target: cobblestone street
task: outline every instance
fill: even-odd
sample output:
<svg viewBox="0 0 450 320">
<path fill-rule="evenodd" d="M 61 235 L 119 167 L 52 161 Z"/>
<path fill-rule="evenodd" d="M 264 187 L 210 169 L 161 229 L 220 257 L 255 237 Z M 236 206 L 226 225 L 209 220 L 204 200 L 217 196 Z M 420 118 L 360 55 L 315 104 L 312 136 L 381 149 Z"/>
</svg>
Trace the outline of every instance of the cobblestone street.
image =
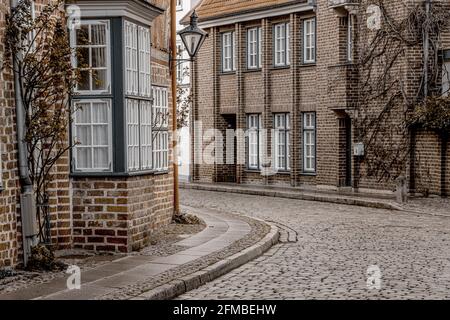
<svg viewBox="0 0 450 320">
<path fill-rule="evenodd" d="M 203 191 L 183 190 L 181 196 L 182 205 L 210 208 L 225 212 L 242 214 L 274 222 L 281 228 L 297 234 L 298 242 L 285 241 L 269 250 L 265 255 L 202 287 L 179 297 L 183 299 L 450 299 L 450 218 L 333 204 Z M 379 267 L 382 273 L 380 290 L 367 288 L 367 269 L 374 265 Z"/>
</svg>

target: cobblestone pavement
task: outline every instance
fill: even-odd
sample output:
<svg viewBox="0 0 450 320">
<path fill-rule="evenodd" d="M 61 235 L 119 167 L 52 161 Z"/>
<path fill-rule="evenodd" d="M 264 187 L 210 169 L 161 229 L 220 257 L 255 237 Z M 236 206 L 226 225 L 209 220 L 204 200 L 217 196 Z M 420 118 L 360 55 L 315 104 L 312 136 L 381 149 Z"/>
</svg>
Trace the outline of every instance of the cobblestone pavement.
<svg viewBox="0 0 450 320">
<path fill-rule="evenodd" d="M 182 190 L 181 199 L 183 205 L 212 208 L 225 212 L 237 213 L 269 220 L 297 231 L 298 242 L 293 243 L 285 242 L 273 247 L 263 256 L 206 285 L 179 297 L 181 299 L 450 299 L 450 217 L 439 217 L 352 206 L 224 193 L 218 193 L 206 191 Z M 378 266 L 381 271 L 381 290 L 367 288 L 369 266 Z"/>
</svg>

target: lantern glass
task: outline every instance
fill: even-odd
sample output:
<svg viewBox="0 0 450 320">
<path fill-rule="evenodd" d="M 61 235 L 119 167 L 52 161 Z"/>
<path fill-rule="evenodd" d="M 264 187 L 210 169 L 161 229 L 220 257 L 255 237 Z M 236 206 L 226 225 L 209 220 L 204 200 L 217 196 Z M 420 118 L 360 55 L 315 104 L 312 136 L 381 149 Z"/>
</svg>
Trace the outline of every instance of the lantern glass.
<svg viewBox="0 0 450 320">
<path fill-rule="evenodd" d="M 190 57 L 194 57 L 198 50 L 202 37 L 202 35 L 194 32 L 190 33 L 191 32 L 188 33 L 188 32 L 181 35 L 182 40 L 186 49 L 187 50 Z"/>
</svg>

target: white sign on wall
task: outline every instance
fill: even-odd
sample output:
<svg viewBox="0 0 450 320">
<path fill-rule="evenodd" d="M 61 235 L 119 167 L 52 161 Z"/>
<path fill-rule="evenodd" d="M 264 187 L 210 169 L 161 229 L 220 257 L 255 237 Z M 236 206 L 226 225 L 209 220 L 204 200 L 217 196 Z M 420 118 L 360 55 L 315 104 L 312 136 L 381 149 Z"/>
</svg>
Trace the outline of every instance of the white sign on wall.
<svg viewBox="0 0 450 320">
<path fill-rule="evenodd" d="M 367 22 L 367 27 L 369 30 L 376 31 L 381 29 L 382 25 L 382 19 L 381 10 L 380 6 L 376 5 L 369 5 L 366 11 L 367 15 L 368 15 Z"/>
</svg>

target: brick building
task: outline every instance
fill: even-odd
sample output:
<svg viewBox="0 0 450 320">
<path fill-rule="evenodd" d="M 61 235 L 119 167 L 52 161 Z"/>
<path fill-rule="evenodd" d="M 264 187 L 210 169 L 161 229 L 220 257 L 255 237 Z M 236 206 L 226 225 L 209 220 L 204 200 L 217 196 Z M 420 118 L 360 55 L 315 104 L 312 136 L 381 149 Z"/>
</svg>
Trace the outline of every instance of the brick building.
<svg viewBox="0 0 450 320">
<path fill-rule="evenodd" d="M 80 10 L 81 20 L 80 26 L 70 31 L 71 45 L 81 50 L 89 66 L 77 88 L 71 104 L 77 108 L 70 131 L 70 139 L 78 142 L 71 152 L 59 160 L 49 192 L 51 244 L 57 248 L 77 248 L 100 251 L 129 252 L 145 246 L 152 231 L 171 222 L 173 211 L 173 172 L 171 166 L 172 144 L 169 138 L 169 129 L 172 122 L 169 58 L 170 34 L 170 0 L 92 1 L 66 1 L 66 7 L 73 5 Z M 23 254 L 19 172 L 14 79 L 10 71 L 2 68 L 0 85 L 0 267 L 20 265 Z M 11 9 L 10 0 L 0 0 L 0 56 L 4 51 L 5 16 Z M 34 15 L 38 15 L 47 0 L 32 1 Z"/>
<path fill-rule="evenodd" d="M 304 0 L 232 1 L 202 0 L 196 8 L 200 25 L 209 35 L 200 51 L 193 72 L 194 93 L 192 145 L 194 149 L 191 171 L 194 182 L 216 183 L 229 182 L 242 184 L 291 186 L 312 189 L 370 192 L 391 194 L 396 180 L 379 182 L 378 178 L 365 175 L 365 160 L 360 156 L 354 126 L 354 112 L 358 99 L 359 78 L 358 65 L 363 31 L 368 29 L 366 21 L 372 13 L 368 9 L 371 1 Z M 450 148 L 441 148 L 441 139 L 434 132 L 418 131 L 416 135 L 414 170 L 407 164 L 403 173 L 413 190 L 442 194 L 450 192 Z M 411 71 L 423 62 L 421 47 L 407 49 L 396 68 L 401 76 L 407 78 L 407 87 L 415 89 L 417 75 Z M 412 0 L 408 5 L 395 1 L 388 1 L 385 6 L 392 17 L 401 19 L 407 16 L 408 6 L 420 3 Z M 443 32 L 440 52 L 444 66 L 450 71 L 450 32 Z M 232 131 L 241 129 L 241 138 L 234 139 Z M 205 160 L 205 156 L 211 153 L 215 161 Z M 266 137 L 260 133 L 261 129 L 270 130 Z M 263 149 L 267 150 L 265 160 L 262 154 Z"/>
</svg>

